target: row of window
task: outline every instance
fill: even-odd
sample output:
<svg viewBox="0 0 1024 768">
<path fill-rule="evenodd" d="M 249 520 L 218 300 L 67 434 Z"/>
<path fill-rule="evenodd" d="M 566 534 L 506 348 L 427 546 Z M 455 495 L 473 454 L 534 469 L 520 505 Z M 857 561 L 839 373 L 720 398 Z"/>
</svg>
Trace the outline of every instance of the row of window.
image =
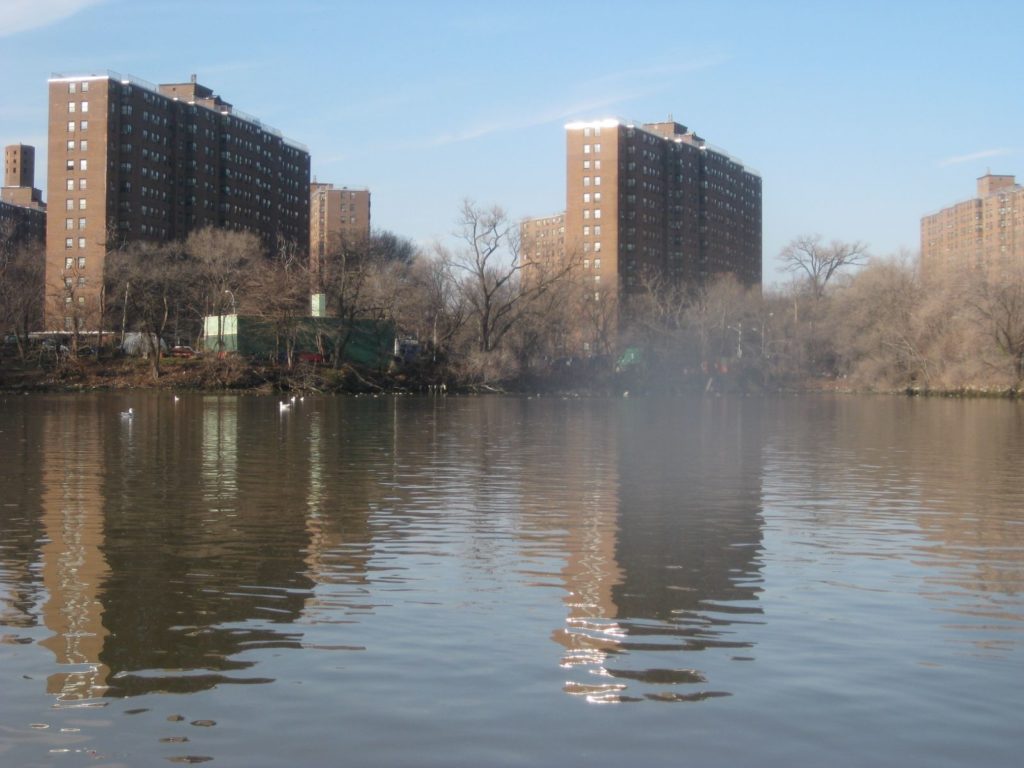
<svg viewBox="0 0 1024 768">
<path fill-rule="evenodd" d="M 85 93 L 89 91 L 89 82 L 87 81 L 80 82 L 82 83 L 72 82 L 68 84 L 68 94 L 75 94 L 79 91 Z"/>
<path fill-rule="evenodd" d="M 68 133 L 74 133 L 77 125 L 79 130 L 84 131 L 88 130 L 89 125 L 88 120 L 83 120 L 79 122 L 72 120 L 67 122 L 67 129 Z"/>
<path fill-rule="evenodd" d="M 89 113 L 89 101 L 83 101 L 79 102 L 71 101 L 68 104 L 68 113 L 74 113 L 78 112 L 85 113 Z"/>
</svg>

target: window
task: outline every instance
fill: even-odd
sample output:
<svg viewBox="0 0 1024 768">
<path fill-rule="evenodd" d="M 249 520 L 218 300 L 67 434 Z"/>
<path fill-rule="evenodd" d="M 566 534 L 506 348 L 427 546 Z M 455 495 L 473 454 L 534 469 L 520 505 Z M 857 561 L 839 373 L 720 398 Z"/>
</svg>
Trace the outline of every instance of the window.
<svg viewBox="0 0 1024 768">
<path fill-rule="evenodd" d="M 66 257 L 65 260 L 65 269 L 72 269 L 73 267 L 74 261 L 73 257 Z"/>
<path fill-rule="evenodd" d="M 583 161 L 583 168 L 586 170 L 591 168 L 591 161 L 588 159 Z"/>
<path fill-rule="evenodd" d="M 595 159 L 594 164 L 595 171 L 596 170 L 600 170 L 601 168 L 601 160 L 599 159 Z"/>
<path fill-rule="evenodd" d="M 86 210 L 87 206 L 87 202 L 85 198 L 80 198 L 79 201 L 79 210 Z"/>
<path fill-rule="evenodd" d="M 79 249 L 85 249 L 86 247 L 86 238 L 82 237 L 78 237 L 78 245 Z"/>
<path fill-rule="evenodd" d="M 69 151 L 73 151 L 75 148 L 75 141 L 73 140 L 68 140 L 66 143 L 66 149 Z"/>
<path fill-rule="evenodd" d="M 595 209 L 594 212 L 594 218 L 596 219 L 600 219 L 601 217 L 601 209 Z"/>
<path fill-rule="evenodd" d="M 78 227 L 80 230 L 84 230 L 86 226 L 86 218 L 83 217 L 78 219 Z"/>
<path fill-rule="evenodd" d="M 66 199 L 66 210 L 74 210 L 74 200 L 70 198 Z"/>
<path fill-rule="evenodd" d="M 74 160 L 69 158 L 66 162 L 66 170 L 69 171 L 73 171 L 74 169 Z"/>
<path fill-rule="evenodd" d="M 69 238 L 71 237 L 65 239 L 65 248 L 68 249 L 72 249 L 73 247 L 73 238 Z"/>
<path fill-rule="evenodd" d="M 597 251 L 601 251 L 601 243 L 599 242 L 595 242 L 594 245 L 594 250 Z"/>
<path fill-rule="evenodd" d="M 80 130 L 84 131 L 89 129 L 88 128 L 88 121 L 83 119 L 80 123 Z"/>
<path fill-rule="evenodd" d="M 88 151 L 88 141 L 86 140 L 81 140 L 79 143 L 79 147 L 80 151 Z"/>
<path fill-rule="evenodd" d="M 601 265 L 601 259 L 597 257 L 594 261 L 594 265 L 595 269 L 599 269 Z"/>
<path fill-rule="evenodd" d="M 583 265 L 585 269 L 589 269 L 590 265 L 590 260 L 588 259 L 584 259 Z"/>
<path fill-rule="evenodd" d="M 597 186 L 601 185 L 601 176 L 595 176 L 594 179 L 594 185 Z"/>
<path fill-rule="evenodd" d="M 86 114 L 89 110 L 89 102 L 87 101 L 82 101 L 81 104 L 81 112 Z"/>
<path fill-rule="evenodd" d="M 600 236 L 601 234 L 601 226 L 597 224 L 594 228 L 594 235 L 596 236 Z"/>
<path fill-rule="evenodd" d="M 76 93 L 76 83 L 69 83 L 68 86 L 68 94 L 72 94 Z"/>
<path fill-rule="evenodd" d="M 595 274 L 594 276 L 594 280 L 595 284 L 600 283 L 601 279 L 601 275 L 599 274 Z"/>
<path fill-rule="evenodd" d="M 87 82 L 82 82 L 81 85 L 81 91 L 84 93 L 89 91 L 89 83 Z"/>
<path fill-rule="evenodd" d="M 591 202 L 591 194 L 589 193 L 584 193 L 583 196 L 583 203 L 587 203 Z"/>
<path fill-rule="evenodd" d="M 81 159 L 79 163 L 80 170 L 83 171 L 87 171 L 88 169 L 88 163 L 87 159 Z"/>
<path fill-rule="evenodd" d="M 589 236 L 590 234 L 590 229 L 591 229 L 589 225 L 583 227 L 583 235 L 585 236 Z"/>
<path fill-rule="evenodd" d="M 74 189 L 74 179 L 67 179 L 66 182 L 66 187 L 67 191 L 73 191 Z"/>
<path fill-rule="evenodd" d="M 79 190 L 83 190 L 83 191 L 87 189 L 87 179 L 83 178 L 78 180 L 80 181 L 78 186 Z"/>
<path fill-rule="evenodd" d="M 74 132 L 76 123 L 74 122 L 76 121 L 69 121 L 67 124 L 68 132 L 70 133 Z"/>
<path fill-rule="evenodd" d="M 76 111 L 76 107 L 77 107 L 76 103 L 72 101 L 68 103 L 68 112 L 71 113 L 75 113 Z"/>
<path fill-rule="evenodd" d="M 79 276 L 77 279 L 77 285 L 80 286 L 85 286 L 86 284 L 86 277 L 84 276 Z"/>
<path fill-rule="evenodd" d="M 600 202 L 601 200 L 601 194 L 600 192 L 596 192 L 595 194 L 594 192 L 594 201 L 596 202 Z"/>
<path fill-rule="evenodd" d="M 590 154 L 591 150 L 591 145 L 589 144 L 584 144 L 583 149 L 584 154 Z"/>
<path fill-rule="evenodd" d="M 78 268 L 80 269 L 84 269 L 86 265 L 86 260 L 84 256 L 80 256 L 77 260 Z"/>
<path fill-rule="evenodd" d="M 598 154 L 601 150 L 601 145 L 600 143 L 596 143 L 595 145 L 594 143 L 594 152 Z M 83 111 L 87 111 L 86 107 L 87 103 L 83 102 Z"/>
<path fill-rule="evenodd" d="M 73 286 L 74 282 L 73 278 L 71 277 L 65 277 L 64 281 L 65 287 L 69 289 Z"/>
<path fill-rule="evenodd" d="M 583 186 L 588 187 L 586 186 L 590 186 L 591 181 L 591 177 L 589 176 L 584 176 L 583 179 Z"/>
<path fill-rule="evenodd" d="M 65 227 L 68 231 L 69 230 L 73 229 L 74 224 L 74 220 L 71 218 L 67 218 L 65 221 Z"/>
<path fill-rule="evenodd" d="M 591 217 L 591 213 L 590 209 L 584 209 L 583 214 L 583 218 L 586 219 L 590 219 Z"/>
</svg>

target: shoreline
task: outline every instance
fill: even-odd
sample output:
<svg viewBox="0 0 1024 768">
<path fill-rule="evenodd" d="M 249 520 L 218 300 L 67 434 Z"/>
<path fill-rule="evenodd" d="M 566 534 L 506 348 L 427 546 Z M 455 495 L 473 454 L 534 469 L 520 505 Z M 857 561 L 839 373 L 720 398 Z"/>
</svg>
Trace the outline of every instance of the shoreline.
<svg viewBox="0 0 1024 768">
<path fill-rule="evenodd" d="M 208 360 L 166 358 L 161 364 L 160 380 L 153 381 L 150 365 L 144 360 L 123 358 L 108 360 L 74 360 L 50 368 L 0 365 L 0 394 L 67 393 L 143 389 L 273 395 L 288 392 L 359 395 L 364 394 L 425 394 L 442 391 L 453 394 L 545 395 L 552 396 L 601 397 L 661 395 L 813 395 L 820 394 L 871 395 L 935 398 L 1024 400 L 1024 389 L 1012 387 L 983 387 L 969 386 L 947 389 L 919 387 L 901 387 L 884 389 L 838 386 L 835 380 L 816 380 L 801 384 L 717 389 L 707 392 L 701 386 L 685 386 L 671 390 L 633 386 L 609 376 L 580 387 L 567 382 L 534 378 L 496 384 L 458 382 L 419 370 L 389 372 L 361 369 L 348 365 L 337 368 L 302 363 L 289 370 L 276 366 L 261 366 L 236 358 Z"/>
</svg>

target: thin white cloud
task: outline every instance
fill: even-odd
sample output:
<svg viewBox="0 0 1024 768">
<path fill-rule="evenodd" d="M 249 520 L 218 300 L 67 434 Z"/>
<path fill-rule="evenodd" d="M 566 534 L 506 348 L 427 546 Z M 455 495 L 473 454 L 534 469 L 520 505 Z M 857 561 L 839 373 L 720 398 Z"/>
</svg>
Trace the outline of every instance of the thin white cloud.
<svg viewBox="0 0 1024 768">
<path fill-rule="evenodd" d="M 0 29 L 0 37 L 8 37 L 23 32 L 55 24 L 85 9 L 107 1 L 108 0 L 47 0 L 43 3 L 38 0 L 4 0 L 0 5 L 0 13 L 3 19 L 3 25 Z"/>
<path fill-rule="evenodd" d="M 1008 148 L 993 148 L 963 155 L 949 157 L 942 160 L 938 163 L 939 167 L 943 167 L 961 164 L 994 157 L 1005 156 L 1014 152 Z"/>
<path fill-rule="evenodd" d="M 725 57 L 710 57 L 703 59 L 666 65 L 626 70 L 607 74 L 583 84 L 578 88 L 578 92 L 600 94 L 592 98 L 558 106 L 548 106 L 530 113 L 496 117 L 471 126 L 463 130 L 438 135 L 419 145 L 438 146 L 474 140 L 497 133 L 522 130 L 586 115 L 592 116 L 595 111 L 606 111 L 633 100 L 656 93 L 672 85 L 674 78 L 715 67 L 725 61 Z"/>
</svg>

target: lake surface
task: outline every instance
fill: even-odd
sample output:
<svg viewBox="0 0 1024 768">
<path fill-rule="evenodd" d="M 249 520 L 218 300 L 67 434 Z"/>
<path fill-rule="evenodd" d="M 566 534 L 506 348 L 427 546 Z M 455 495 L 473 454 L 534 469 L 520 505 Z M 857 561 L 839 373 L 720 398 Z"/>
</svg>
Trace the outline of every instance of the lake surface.
<svg viewBox="0 0 1024 768">
<path fill-rule="evenodd" d="M 913 400 L 896 398 L 654 399 L 359 398 L 307 397 L 283 412 L 274 398 L 124 392 L 77 396 L 0 396 L 0 766 L 130 766 L 209 762 L 225 766 L 624 766 L 1019 766 L 1024 742 L 1024 404 L 1000 401 Z"/>
</svg>

